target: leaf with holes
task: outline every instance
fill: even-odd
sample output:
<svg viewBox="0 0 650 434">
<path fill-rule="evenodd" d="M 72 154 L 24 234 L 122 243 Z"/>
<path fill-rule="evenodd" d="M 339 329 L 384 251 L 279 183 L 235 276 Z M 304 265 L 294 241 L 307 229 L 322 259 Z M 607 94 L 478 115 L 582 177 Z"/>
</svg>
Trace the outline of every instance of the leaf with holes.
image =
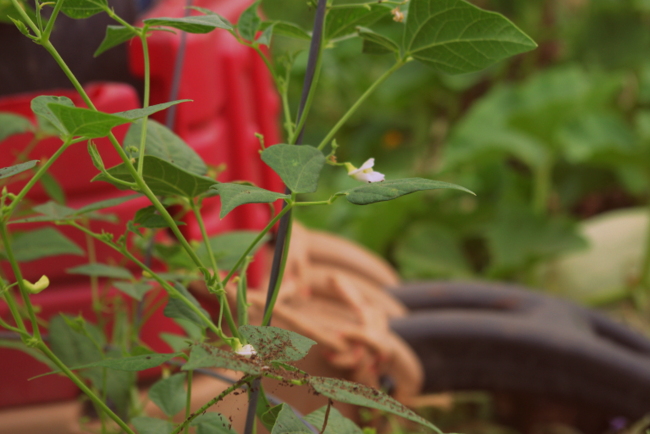
<svg viewBox="0 0 650 434">
<path fill-rule="evenodd" d="M 191 370 L 200 368 L 217 367 L 243 372 L 252 375 L 258 375 L 262 372 L 260 367 L 249 359 L 229 351 L 225 351 L 214 347 L 207 349 L 200 345 L 194 345 L 190 353 L 188 362 L 180 369 L 185 370 Z"/>
<path fill-rule="evenodd" d="M 480 70 L 503 59 L 535 48 L 536 43 L 506 18 L 497 13 L 485 11 L 462 0 L 411 0 L 406 21 L 403 43 L 404 56 L 409 56 L 440 71 L 451 74 L 467 73 Z"/>
<path fill-rule="evenodd" d="M 307 145 L 298 145 L 279 144 L 269 147 L 264 150 L 261 155 L 262 160 L 276 172 L 281 178 L 287 187 L 294 193 L 311 193 L 316 191 L 320 174 L 326 160 L 322 152 L 315 148 Z"/>
<path fill-rule="evenodd" d="M 145 155 L 143 166 L 143 177 L 145 181 L 154 194 L 161 196 L 180 196 L 191 198 L 198 196 L 208 191 L 211 186 L 217 184 L 215 180 L 192 173 L 185 170 L 158 157 Z M 129 182 L 135 182 L 124 162 L 107 170 L 109 174 L 118 179 Z M 103 181 L 111 183 L 111 180 L 103 174 L 99 174 L 91 181 Z M 123 184 L 115 183 L 114 185 L 121 189 L 127 189 Z"/>
<path fill-rule="evenodd" d="M 235 208 L 241 205 L 251 203 L 271 203 L 279 199 L 289 199 L 290 196 L 283 194 L 274 192 L 257 187 L 248 185 L 231 183 L 220 183 L 212 187 L 213 191 L 215 189 L 221 198 L 221 206 L 220 217 L 223 218 L 231 211 Z"/>
<path fill-rule="evenodd" d="M 239 328 L 240 332 L 255 349 L 257 353 L 262 359 L 270 361 L 295 361 L 303 359 L 307 354 L 309 350 L 316 342 L 297 333 L 276 327 L 268 326 L 259 326 L 245 325 Z"/>
<path fill-rule="evenodd" d="M 153 120 L 148 120 L 147 125 L 147 132 L 145 146 L 145 155 L 155 156 L 197 175 L 205 175 L 207 172 L 207 167 L 202 159 L 186 142 L 165 126 Z M 131 158 L 138 158 L 142 131 L 142 121 L 136 121 L 130 126 L 123 142 L 123 146 L 127 154 Z M 134 148 L 138 150 L 131 150 Z"/>
<path fill-rule="evenodd" d="M 361 384 L 333 378 L 319 377 L 308 377 L 309 384 L 313 387 L 315 391 L 327 397 L 340 402 L 381 410 L 404 418 L 417 423 L 433 430 L 437 433 L 442 434 L 440 430 L 432 424 L 406 407 L 401 403 L 377 390 Z"/>
</svg>

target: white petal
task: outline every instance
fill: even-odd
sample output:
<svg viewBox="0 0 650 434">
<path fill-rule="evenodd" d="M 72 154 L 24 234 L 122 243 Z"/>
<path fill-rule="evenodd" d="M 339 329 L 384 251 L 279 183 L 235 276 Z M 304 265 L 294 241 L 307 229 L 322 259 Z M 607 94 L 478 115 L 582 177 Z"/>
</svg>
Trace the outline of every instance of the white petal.
<svg viewBox="0 0 650 434">
<path fill-rule="evenodd" d="M 385 177 L 385 175 L 381 173 L 374 171 L 371 172 L 366 174 L 366 180 L 371 183 L 384 181 Z"/>
<path fill-rule="evenodd" d="M 370 158 L 365 162 L 363 164 L 358 170 L 364 171 L 363 170 L 372 168 L 374 165 L 374 158 Z"/>
</svg>

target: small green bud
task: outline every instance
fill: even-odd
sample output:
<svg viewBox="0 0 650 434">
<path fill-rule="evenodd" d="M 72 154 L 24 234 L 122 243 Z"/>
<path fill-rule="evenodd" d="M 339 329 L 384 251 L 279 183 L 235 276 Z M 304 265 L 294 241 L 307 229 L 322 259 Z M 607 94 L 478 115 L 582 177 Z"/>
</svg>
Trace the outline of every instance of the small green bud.
<svg viewBox="0 0 650 434">
<path fill-rule="evenodd" d="M 37 294 L 43 291 L 49 286 L 50 282 L 47 276 L 43 275 L 36 283 L 32 283 L 25 279 L 23 279 L 23 285 L 28 292 L 32 294 Z"/>
</svg>

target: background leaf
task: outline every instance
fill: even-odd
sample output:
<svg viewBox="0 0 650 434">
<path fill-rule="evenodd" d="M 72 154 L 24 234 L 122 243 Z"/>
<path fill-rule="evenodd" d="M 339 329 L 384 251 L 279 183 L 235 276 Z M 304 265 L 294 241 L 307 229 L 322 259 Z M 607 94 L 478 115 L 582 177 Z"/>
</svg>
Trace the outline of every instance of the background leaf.
<svg viewBox="0 0 650 434">
<path fill-rule="evenodd" d="M 237 432 L 232 428 L 230 423 L 227 418 L 220 414 L 215 412 L 208 412 L 199 416 L 191 422 L 191 426 L 197 426 L 197 434 L 237 434 Z"/>
<path fill-rule="evenodd" d="M 12 135 L 33 131 L 33 127 L 29 119 L 25 117 L 11 113 L 6 113 L 0 112 L 0 142 Z"/>
<path fill-rule="evenodd" d="M 306 145 L 295 145 L 279 144 L 266 148 L 261 155 L 262 160 L 274 170 L 281 178 L 287 187 L 294 193 L 310 193 L 316 191 L 318 183 L 319 176 L 325 162 L 325 158 L 321 151 L 313 147 Z"/>
<path fill-rule="evenodd" d="M 217 183 L 215 180 L 189 172 L 179 167 L 154 156 L 146 156 L 143 165 L 143 176 L 145 181 L 154 194 L 161 196 L 181 196 L 192 198 L 204 193 L 213 185 Z M 133 182 L 133 178 L 124 163 L 107 170 L 112 176 L 124 181 Z M 112 182 L 102 174 L 98 174 L 92 181 Z M 127 188 L 120 184 L 114 184 L 121 189 Z"/>
<path fill-rule="evenodd" d="M 199 175 L 205 175 L 207 172 L 207 166 L 198 154 L 185 142 L 168 128 L 152 119 L 147 120 L 147 133 L 145 145 L 145 155 L 150 155 L 155 156 L 182 168 L 187 171 Z M 123 146 L 127 154 L 131 158 L 138 158 L 141 139 L 142 127 L 142 121 L 136 121 L 131 125 L 123 142 Z M 128 149 L 131 145 L 139 150 L 134 153 Z"/>
<path fill-rule="evenodd" d="M 106 27 L 106 34 L 100 45 L 92 56 L 96 57 L 109 49 L 128 41 L 137 35 L 132 29 L 124 26 L 110 25 Z"/>
<path fill-rule="evenodd" d="M 0 179 L 4 179 L 29 170 L 34 167 L 39 163 L 39 160 L 32 160 L 27 162 L 14 165 L 9 167 L 1 168 L 0 171 Z"/>
<path fill-rule="evenodd" d="M 174 428 L 171 422 L 159 419 L 150 417 L 136 417 L 131 420 L 131 422 L 136 429 L 139 434 L 170 434 Z"/>
<path fill-rule="evenodd" d="M 283 403 L 278 406 L 280 407 L 272 429 L 270 434 L 284 434 L 282 433 L 308 434 L 312 433 L 296 415 L 289 405 Z"/>
<path fill-rule="evenodd" d="M 218 15 L 214 14 L 215 15 L 196 16 L 192 16 L 180 18 L 153 18 L 145 19 L 144 22 L 147 26 L 157 26 L 170 27 L 191 33 L 208 33 L 218 28 L 230 30 L 232 28 L 230 24 L 226 22 Z"/>
<path fill-rule="evenodd" d="M 234 267 L 241 256 L 252 243 L 258 235 L 259 232 L 243 230 L 241 231 L 233 231 L 223 234 L 210 237 L 210 241 L 211 249 L 221 270 L 230 270 Z M 205 263 L 210 263 L 210 259 L 204 244 L 202 242 L 197 249 L 196 252 L 200 259 Z M 263 237 L 251 251 L 250 255 L 254 254 L 258 248 L 268 241 L 269 237 Z"/>
<path fill-rule="evenodd" d="M 353 421 L 345 417 L 333 406 L 331 406 L 328 417 L 327 425 L 325 431 L 321 434 L 363 434 L 363 430 L 356 425 Z M 305 416 L 305 419 L 314 426 L 320 428 L 323 426 L 326 412 L 327 410 L 327 406 L 325 406 Z"/>
<path fill-rule="evenodd" d="M 132 279 L 133 276 L 129 270 L 123 267 L 116 266 L 100 263 L 90 263 L 65 270 L 71 274 L 80 274 L 90 276 L 103 277 L 119 279 Z"/>
<path fill-rule="evenodd" d="M 399 48 L 398 44 L 389 38 L 366 28 L 358 27 L 357 30 L 358 35 L 363 39 L 363 45 L 362 52 L 368 54 L 376 54 L 399 53 Z"/>
<path fill-rule="evenodd" d="M 311 39 L 310 33 L 305 30 L 297 25 L 293 23 L 284 21 L 266 21 L 261 23 L 260 30 L 265 31 L 268 27 L 273 27 L 273 34 L 288 37 L 310 41 Z"/>
<path fill-rule="evenodd" d="M 62 255 L 71 255 L 84 256 L 85 252 L 71 240 L 54 228 L 48 227 L 47 228 L 37 229 L 32 231 L 19 233 L 14 236 L 12 243 L 13 252 L 17 261 L 22 262 L 26 262 L 46 257 Z"/>
<path fill-rule="evenodd" d="M 274 192 L 257 187 L 248 185 L 231 183 L 220 183 L 212 187 L 213 190 L 216 190 L 221 198 L 221 206 L 220 217 L 223 218 L 231 211 L 238 206 L 250 203 L 271 203 L 279 199 L 287 199 L 291 197 L 284 194 Z"/>
<path fill-rule="evenodd" d="M 75 107 L 71 99 L 64 97 L 50 96 L 43 95 L 35 97 L 31 102 L 31 108 L 33 112 L 37 117 L 39 124 L 39 129 L 56 135 L 63 134 L 67 134 L 68 132 L 60 121 L 52 112 L 48 105 L 51 103 L 55 103 L 65 105 L 69 107 Z"/>
<path fill-rule="evenodd" d="M 462 0 L 411 0 L 405 27 L 403 47 L 406 55 L 446 73 L 455 74 L 477 71 L 507 57 L 536 48 L 536 43 L 504 17 L 496 13 L 485 11 Z"/>
<path fill-rule="evenodd" d="M 122 292 L 126 294 L 139 301 L 141 301 L 144 295 L 148 292 L 154 288 L 150 285 L 145 283 L 134 283 L 122 281 L 113 282 L 113 286 Z"/>
<path fill-rule="evenodd" d="M 184 302 L 178 298 L 170 296 L 167 304 L 164 310 L 164 315 L 170 318 L 177 318 L 189 320 L 189 321 L 202 327 L 206 326 L 205 322 L 201 319 L 199 315 Z M 181 296 L 190 301 L 195 306 L 208 318 L 211 318 L 208 312 L 204 310 L 194 296 L 183 286 L 176 282 L 172 282 L 174 288 L 180 292 Z"/>
<path fill-rule="evenodd" d="M 64 14 L 74 19 L 82 19 L 87 18 L 108 9 L 108 4 L 106 0 L 65 0 L 65 1 L 61 10 Z"/>
<path fill-rule="evenodd" d="M 363 205 L 390 200 L 418 191 L 438 189 L 454 189 L 464 191 L 473 194 L 472 192 L 463 187 L 453 184 L 441 181 L 430 180 L 421 178 L 407 178 L 401 179 L 372 183 L 337 193 L 337 195 L 346 195 L 346 199 L 353 204 Z"/>
<path fill-rule="evenodd" d="M 257 0 L 245 9 L 240 16 L 237 25 L 237 29 L 241 37 L 247 41 L 251 42 L 254 41 L 256 33 L 260 27 L 261 21 L 258 15 L 258 11 L 261 1 Z"/>
<path fill-rule="evenodd" d="M 178 373 L 166 378 L 159 380 L 149 389 L 148 396 L 167 416 L 171 417 L 183 410 L 185 406 L 187 393 L 184 386 L 187 375 L 183 373 Z"/>
<path fill-rule="evenodd" d="M 389 6 L 380 4 L 363 4 L 365 5 L 353 6 L 346 5 L 344 8 L 334 8 L 328 11 L 324 35 L 325 42 L 326 41 L 356 33 L 356 26 L 367 26 L 372 24 L 384 16 L 389 14 L 391 9 Z"/>
</svg>

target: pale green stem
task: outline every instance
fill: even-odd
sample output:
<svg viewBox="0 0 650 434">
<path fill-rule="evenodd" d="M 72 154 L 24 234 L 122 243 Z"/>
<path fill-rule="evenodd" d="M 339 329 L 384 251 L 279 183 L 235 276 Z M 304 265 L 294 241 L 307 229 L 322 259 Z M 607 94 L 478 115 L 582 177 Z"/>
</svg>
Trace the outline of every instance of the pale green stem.
<svg viewBox="0 0 650 434">
<path fill-rule="evenodd" d="M 235 273 L 241 266 L 244 262 L 246 258 L 252 250 L 284 215 L 293 207 L 293 203 L 288 203 L 267 225 L 258 235 L 255 239 L 247 249 L 240 257 L 235 265 L 224 279 L 223 283 L 224 287 L 229 281 Z"/>
<path fill-rule="evenodd" d="M 57 150 L 39 169 L 12 201 L 4 215 L 2 217 L 3 221 L 8 221 L 15 208 L 25 196 L 47 171 L 51 166 L 71 144 L 68 138 Z"/>
<path fill-rule="evenodd" d="M 219 273 L 220 273 L 214 255 L 201 213 L 196 204 L 191 200 L 190 205 L 195 215 L 202 235 L 203 241 L 213 266 L 214 279 L 205 282 L 211 286 L 215 281 L 218 287 L 218 293 L 221 313 L 225 311 L 226 320 L 234 336 L 238 338 L 239 336 L 238 330 L 235 323 L 227 300 L 224 283 L 220 280 Z"/>
<path fill-rule="evenodd" d="M 144 69 L 144 85 L 143 108 L 147 108 L 149 106 L 150 94 L 150 63 L 148 46 L 147 41 L 147 33 L 145 28 L 140 37 L 143 51 Z M 138 156 L 138 163 L 137 172 L 142 177 L 145 152 L 147 129 L 147 123 L 148 117 L 146 116 L 141 119 L 141 139 L 140 148 Z"/>
<path fill-rule="evenodd" d="M 380 85 L 397 70 L 406 63 L 406 60 L 400 59 L 388 70 L 375 81 L 359 98 L 350 108 L 330 131 L 318 146 L 318 149 L 321 150 L 332 140 L 338 131 L 348 120 L 361 105 L 376 89 Z"/>
<path fill-rule="evenodd" d="M 156 281 L 168 292 L 170 296 L 175 297 L 179 299 L 196 314 L 198 315 L 200 319 L 206 323 L 207 327 L 222 339 L 230 344 L 235 339 L 225 335 L 219 326 L 218 327 L 196 306 L 183 296 L 180 292 L 134 256 L 126 249 L 108 240 L 73 221 L 67 223 L 81 231 L 102 242 L 120 253 L 133 262 Z"/>
<path fill-rule="evenodd" d="M 191 400 L 192 388 L 193 374 L 193 370 L 187 370 L 187 383 L 186 402 L 185 415 L 186 421 L 190 417 L 191 413 Z M 185 434 L 189 434 L 189 424 L 186 424 L 185 429 Z"/>
<path fill-rule="evenodd" d="M 25 287 L 21 270 L 14 255 L 12 246 L 11 246 L 6 223 L 2 222 L 0 225 L 0 236 L 4 245 L 6 255 L 13 272 L 24 304 L 30 320 L 32 324 L 32 335 L 40 341 L 41 339 L 40 329 L 33 306 L 29 297 L 29 293 Z M 19 312 L 18 315 L 20 317 Z"/>
<path fill-rule="evenodd" d="M 316 66 L 313 81 L 306 100 L 305 105 L 299 119 L 297 119 L 297 123 L 294 129 L 294 133 L 289 137 L 289 144 L 295 144 L 304 126 L 308 116 L 307 116 L 311 108 L 314 97 L 316 92 L 315 92 L 320 76 L 322 60 L 323 43 L 319 46 L 321 47 L 316 64 Z"/>
<path fill-rule="evenodd" d="M 81 389 L 92 402 L 114 421 L 115 421 L 118 426 L 128 434 L 136 434 L 127 424 L 104 403 L 84 382 L 61 361 L 40 339 L 36 347 L 46 355 L 67 377 Z"/>
<path fill-rule="evenodd" d="M 17 11 L 23 20 L 24 20 L 34 33 L 37 38 L 41 38 L 42 34 L 40 30 L 32 20 L 31 20 L 17 0 L 11 0 L 14 7 Z"/>
<path fill-rule="evenodd" d="M 54 27 L 55 22 L 65 0 L 57 1 L 49 18 L 45 29 L 41 37 L 42 39 L 50 41 L 48 40 Z"/>
<path fill-rule="evenodd" d="M 214 405 L 227 396 L 227 395 L 240 388 L 245 384 L 251 381 L 255 376 L 249 375 L 244 377 L 226 389 L 220 394 L 216 397 L 212 399 L 196 411 L 189 416 L 185 421 L 174 429 L 170 434 L 177 434 L 190 424 L 190 422 Z"/>
</svg>

